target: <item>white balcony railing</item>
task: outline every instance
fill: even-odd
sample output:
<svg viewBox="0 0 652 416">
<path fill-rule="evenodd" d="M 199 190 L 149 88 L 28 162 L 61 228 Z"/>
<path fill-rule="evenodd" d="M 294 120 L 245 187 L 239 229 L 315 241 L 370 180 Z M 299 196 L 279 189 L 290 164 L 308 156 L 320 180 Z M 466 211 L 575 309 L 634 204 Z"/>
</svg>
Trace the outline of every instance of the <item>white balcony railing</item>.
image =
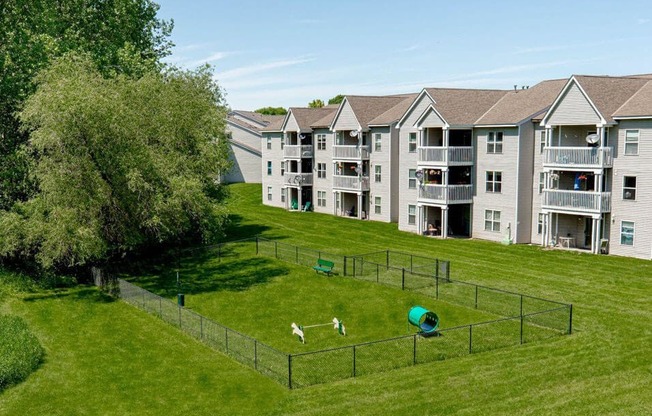
<svg viewBox="0 0 652 416">
<path fill-rule="evenodd" d="M 352 160 L 360 160 L 369 159 L 369 146 L 345 145 L 333 145 L 333 159 Z"/>
<path fill-rule="evenodd" d="M 472 202 L 473 194 L 473 185 L 435 185 L 427 184 L 419 187 L 419 199 L 429 202 L 434 202 L 443 204 L 454 203 L 468 203 Z"/>
<path fill-rule="evenodd" d="M 309 186 L 313 185 L 313 173 L 300 173 L 284 172 L 284 184 L 297 187 L 298 186 Z"/>
<path fill-rule="evenodd" d="M 284 145 L 283 154 L 284 158 L 300 159 L 301 158 L 311 158 L 313 155 L 313 145 Z"/>
<path fill-rule="evenodd" d="M 355 191 L 369 191 L 369 176 L 364 176 L 361 177 L 355 176 L 337 175 L 333 175 L 333 188 Z"/>
<path fill-rule="evenodd" d="M 542 197 L 542 205 L 543 209 L 569 211 L 583 213 L 605 213 L 611 211 L 611 192 L 595 192 L 564 190 L 544 190 Z"/>
<path fill-rule="evenodd" d="M 609 147 L 544 147 L 543 162 L 544 166 L 549 167 L 570 167 L 609 168 L 613 166 L 613 149 Z"/>
<path fill-rule="evenodd" d="M 419 162 L 441 163 L 445 165 L 454 164 L 466 164 L 473 163 L 473 147 L 469 146 L 461 147 L 422 146 L 418 148 L 419 158 Z"/>
</svg>

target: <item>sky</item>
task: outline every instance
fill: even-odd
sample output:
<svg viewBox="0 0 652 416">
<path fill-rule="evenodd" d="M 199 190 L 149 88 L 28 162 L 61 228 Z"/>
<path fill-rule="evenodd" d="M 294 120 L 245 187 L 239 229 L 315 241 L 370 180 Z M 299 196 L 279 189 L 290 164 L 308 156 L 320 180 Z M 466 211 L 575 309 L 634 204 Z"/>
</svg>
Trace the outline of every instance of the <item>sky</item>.
<svg viewBox="0 0 652 416">
<path fill-rule="evenodd" d="M 591 75 L 624 75 L 652 73 L 652 4 L 649 0 L 481 1 L 406 0 L 402 1 L 310 0 L 235 0 L 154 0 L 160 5 L 159 18 L 175 21 L 171 39 L 175 45 L 166 62 L 188 69 L 207 63 L 213 67 L 215 78 L 226 94 L 226 100 L 231 109 L 252 110 L 263 107 L 301 107 L 316 99 L 327 100 L 337 95 L 380 95 L 418 92 L 425 87 L 508 89 L 533 85 L 545 79 L 567 78 L 574 74 Z"/>
</svg>

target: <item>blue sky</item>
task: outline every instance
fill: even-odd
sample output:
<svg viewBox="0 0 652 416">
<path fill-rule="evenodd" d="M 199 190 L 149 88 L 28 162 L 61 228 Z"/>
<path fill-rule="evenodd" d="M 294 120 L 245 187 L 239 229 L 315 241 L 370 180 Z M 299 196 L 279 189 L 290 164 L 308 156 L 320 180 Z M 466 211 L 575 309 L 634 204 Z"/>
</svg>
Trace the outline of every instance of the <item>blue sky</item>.
<svg viewBox="0 0 652 416">
<path fill-rule="evenodd" d="M 566 78 L 573 74 L 618 75 L 652 73 L 652 5 L 649 1 L 573 1 L 463 1 L 422 0 L 418 1 L 365 1 L 345 0 L 263 1 L 155 0 L 161 7 L 158 16 L 175 22 L 172 39 L 176 46 L 167 61 L 188 69 L 207 62 L 214 67 L 216 79 L 226 92 L 226 99 L 232 109 L 251 110 L 266 106 L 305 106 L 316 97 L 325 101 L 338 94 L 379 95 L 420 91 L 424 87 L 496 88 L 510 89 L 515 85 L 533 85 L 545 79 Z"/>
</svg>

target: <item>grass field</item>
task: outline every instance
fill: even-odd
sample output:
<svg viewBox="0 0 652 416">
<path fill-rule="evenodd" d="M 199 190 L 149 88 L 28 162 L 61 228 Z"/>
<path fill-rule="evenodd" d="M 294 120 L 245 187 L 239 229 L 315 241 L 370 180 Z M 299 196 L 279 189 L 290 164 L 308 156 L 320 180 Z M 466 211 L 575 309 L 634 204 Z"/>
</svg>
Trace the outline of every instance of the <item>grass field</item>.
<svg viewBox="0 0 652 416">
<path fill-rule="evenodd" d="M 395 230 L 397 225 L 355 221 L 311 213 L 292 213 L 260 205 L 260 185 L 232 185 L 230 204 L 233 214 L 229 232 L 230 240 L 258 234 L 292 243 L 344 254 L 353 246 L 361 252 L 394 249 L 452 260 L 452 277 L 574 304 L 574 335 L 414 367 L 290 391 L 259 374 L 202 345 L 155 318 L 121 302 L 111 301 L 91 288 L 30 292 L 18 291 L 4 298 L 1 311 L 22 316 L 46 350 L 45 363 L 23 383 L 0 393 L 0 415 L 45 414 L 256 414 L 267 415 L 456 414 L 583 415 L 597 414 L 652 415 L 652 345 L 652 262 L 633 259 L 591 255 L 519 245 L 507 246 L 481 241 L 428 239 Z M 255 284 L 237 290 L 255 290 Z"/>
</svg>

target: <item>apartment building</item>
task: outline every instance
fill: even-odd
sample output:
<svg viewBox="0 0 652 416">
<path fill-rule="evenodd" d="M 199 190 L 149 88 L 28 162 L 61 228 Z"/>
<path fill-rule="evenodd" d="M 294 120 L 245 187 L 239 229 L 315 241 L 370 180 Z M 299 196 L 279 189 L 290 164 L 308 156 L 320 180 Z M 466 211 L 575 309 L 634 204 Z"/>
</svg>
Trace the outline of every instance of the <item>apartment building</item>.
<svg viewBox="0 0 652 416">
<path fill-rule="evenodd" d="M 226 121 L 226 132 L 230 147 L 230 159 L 232 163 L 232 169 L 222 175 L 222 181 L 226 183 L 242 182 L 251 183 L 261 183 L 262 179 L 260 167 L 262 154 L 261 149 L 261 129 L 279 123 L 283 120 L 283 116 L 270 116 L 248 111 L 235 110 L 228 113 Z"/>
<path fill-rule="evenodd" d="M 416 94 L 374 97 L 347 96 L 337 109 L 292 109 L 281 125 L 263 128 L 263 203 L 298 210 L 310 202 L 316 212 L 397 223 L 400 230 L 446 238 L 478 238 L 511 244 L 520 243 L 652 259 L 652 191 L 652 98 L 652 75 L 631 76 L 573 76 L 568 79 L 548 80 L 533 86 L 502 90 L 427 88 Z"/>
</svg>

